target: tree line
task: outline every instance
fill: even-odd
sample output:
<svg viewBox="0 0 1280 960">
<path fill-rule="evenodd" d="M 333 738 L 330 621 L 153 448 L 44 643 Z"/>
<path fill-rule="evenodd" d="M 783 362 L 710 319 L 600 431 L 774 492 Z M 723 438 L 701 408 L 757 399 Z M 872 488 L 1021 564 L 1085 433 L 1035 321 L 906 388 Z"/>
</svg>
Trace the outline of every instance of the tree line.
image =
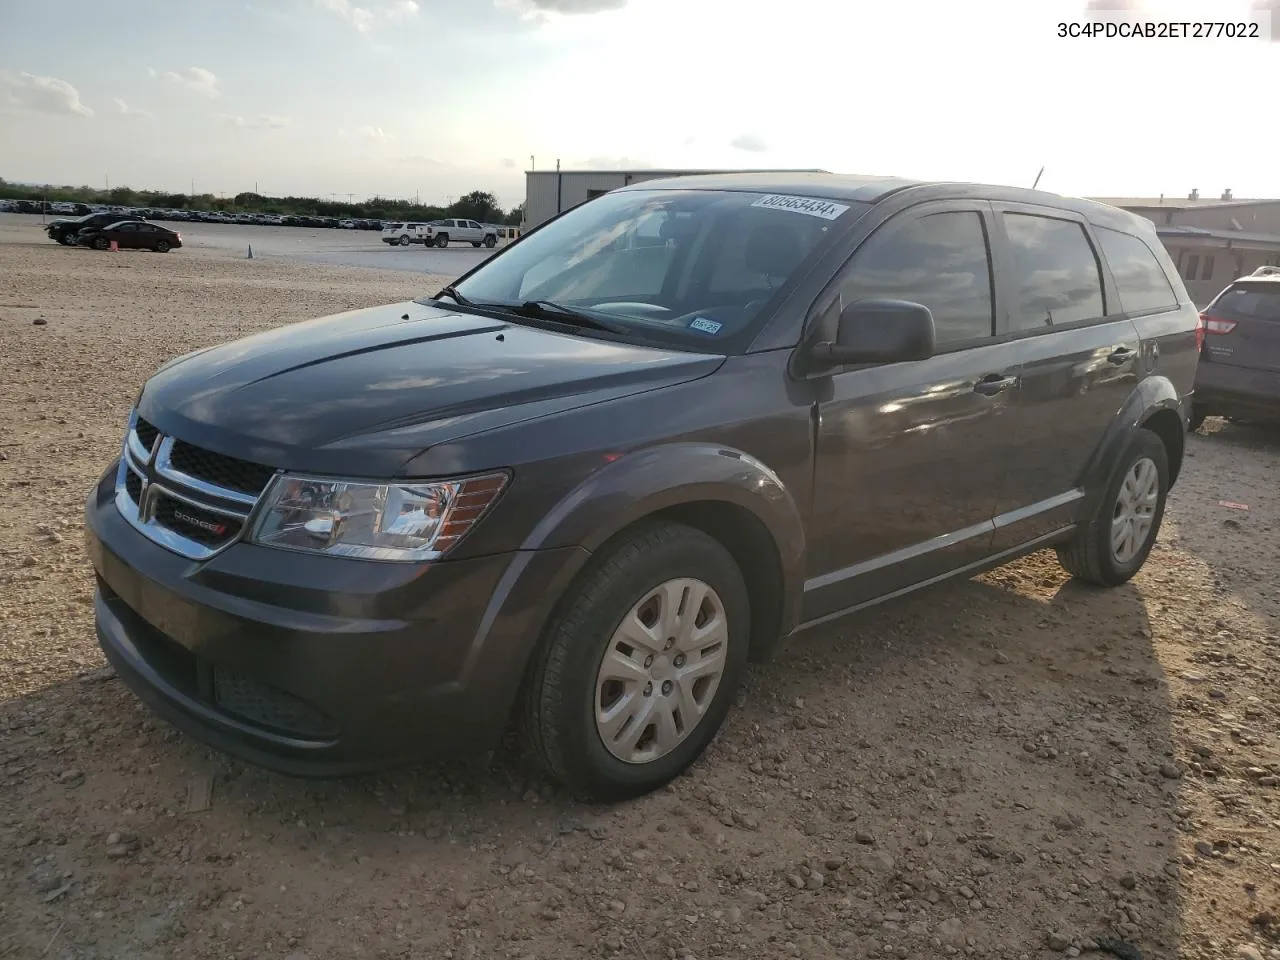
<svg viewBox="0 0 1280 960">
<path fill-rule="evenodd" d="M 417 204 L 411 201 L 372 197 L 362 202 L 346 202 L 310 197 L 274 197 L 244 191 L 233 198 L 220 198 L 207 193 L 194 195 L 151 190 L 138 190 L 123 186 L 107 190 L 83 186 L 24 185 L 9 183 L 0 177 L 0 199 L 98 204 L 161 209 L 185 209 L 207 211 L 384 220 L 427 221 L 448 218 L 465 218 L 487 223 L 519 226 L 524 216 L 524 203 L 506 212 L 500 207 L 494 194 L 478 190 L 470 192 L 447 206 Z"/>
</svg>

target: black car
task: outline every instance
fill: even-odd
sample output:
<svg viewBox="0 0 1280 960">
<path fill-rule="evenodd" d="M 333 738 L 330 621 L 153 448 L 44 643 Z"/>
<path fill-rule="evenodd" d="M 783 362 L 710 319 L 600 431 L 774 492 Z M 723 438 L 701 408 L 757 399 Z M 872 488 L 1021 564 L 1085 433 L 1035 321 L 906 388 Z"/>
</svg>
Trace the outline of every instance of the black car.
<svg viewBox="0 0 1280 960">
<path fill-rule="evenodd" d="M 1263 267 L 1252 276 L 1236 280 L 1215 297 L 1202 313 L 1202 347 L 1195 385 L 1195 399 L 1191 426 L 1194 430 L 1210 415 L 1269 423 L 1280 423 L 1280 267 Z"/>
<path fill-rule="evenodd" d="M 146 217 L 124 215 L 119 213 L 95 213 L 75 219 L 61 219 L 52 221 L 47 224 L 46 231 L 50 238 L 64 245 L 74 245 L 82 231 L 101 228 L 126 220 L 146 220 Z"/>
<path fill-rule="evenodd" d="M 134 220 L 126 220 L 99 227 L 89 227 L 81 230 L 77 238 L 78 244 L 100 250 L 108 250 L 114 241 L 118 249 L 145 249 L 163 253 L 182 246 L 181 233 L 156 224 Z"/>
<path fill-rule="evenodd" d="M 494 747 L 514 717 L 531 756 L 574 792 L 607 800 L 645 792 L 675 777 L 704 751 L 729 709 L 749 658 L 765 658 L 781 639 L 890 598 L 1050 547 L 1080 581 L 1114 587 L 1136 575 L 1157 537 L 1168 491 L 1180 473 L 1197 355 L 1197 313 L 1150 222 L 1113 207 L 1022 189 L 819 175 L 744 174 L 656 180 L 610 192 L 533 230 L 434 296 L 285 327 L 169 360 L 144 384 L 121 453 L 87 497 L 87 547 L 98 576 L 95 604 L 99 641 L 121 678 L 157 711 L 194 736 L 258 764 L 294 774 L 325 776 Z"/>
</svg>

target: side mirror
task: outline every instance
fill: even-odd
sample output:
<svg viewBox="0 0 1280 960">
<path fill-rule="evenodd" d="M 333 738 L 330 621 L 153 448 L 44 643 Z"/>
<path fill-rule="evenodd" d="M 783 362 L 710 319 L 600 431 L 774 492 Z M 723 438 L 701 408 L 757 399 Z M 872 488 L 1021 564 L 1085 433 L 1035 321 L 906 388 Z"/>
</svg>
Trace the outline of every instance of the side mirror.
<svg viewBox="0 0 1280 960">
<path fill-rule="evenodd" d="M 817 359 L 832 363 L 890 363 L 923 360 L 935 355 L 935 327 L 931 311 L 924 305 L 910 301 L 886 299 L 864 299 L 848 304 L 839 315 L 836 342 L 826 341 L 814 345 L 813 354 Z"/>
</svg>

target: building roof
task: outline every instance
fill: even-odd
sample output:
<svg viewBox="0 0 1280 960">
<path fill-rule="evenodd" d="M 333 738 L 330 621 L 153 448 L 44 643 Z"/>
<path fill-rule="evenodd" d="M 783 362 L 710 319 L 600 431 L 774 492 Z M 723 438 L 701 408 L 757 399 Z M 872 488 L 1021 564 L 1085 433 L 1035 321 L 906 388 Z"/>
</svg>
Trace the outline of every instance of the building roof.
<svg viewBox="0 0 1280 960">
<path fill-rule="evenodd" d="M 1160 225 L 1155 228 L 1158 236 L 1162 239 L 1210 240 L 1249 246 L 1262 246 L 1280 249 L 1280 234 L 1256 233 L 1226 229 L 1218 229 L 1179 225 Z"/>
<path fill-rule="evenodd" d="M 1280 199 L 1250 199 L 1234 198 L 1230 200 L 1224 200 L 1217 198 L 1201 198 L 1194 201 L 1184 197 L 1143 198 L 1125 197 L 1092 197 L 1097 202 L 1128 209 L 1139 208 L 1171 209 L 1178 210 L 1219 208 L 1267 204 L 1280 204 Z"/>
<path fill-rule="evenodd" d="M 707 175 L 721 174 L 728 171 L 711 169 L 665 169 L 644 168 L 640 169 L 597 169 L 527 170 L 527 175 L 638 175 L 649 177 L 662 176 Z M 819 168 L 776 169 L 758 169 L 730 171 L 736 173 L 829 173 Z"/>
</svg>

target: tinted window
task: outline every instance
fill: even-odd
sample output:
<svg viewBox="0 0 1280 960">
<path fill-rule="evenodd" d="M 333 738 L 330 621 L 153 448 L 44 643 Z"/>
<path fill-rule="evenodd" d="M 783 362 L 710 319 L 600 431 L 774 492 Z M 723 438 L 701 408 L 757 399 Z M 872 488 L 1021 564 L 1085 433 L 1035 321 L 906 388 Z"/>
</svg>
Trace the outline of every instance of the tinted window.
<svg viewBox="0 0 1280 960">
<path fill-rule="evenodd" d="M 1122 307 L 1127 312 L 1132 313 L 1176 307 L 1177 297 L 1166 275 L 1153 252 L 1141 238 L 1100 227 L 1097 232 L 1103 252 L 1116 283 Z"/>
<path fill-rule="evenodd" d="M 1213 312 L 1255 319 L 1280 322 L 1280 283 L 1265 282 L 1246 285 L 1236 285 L 1225 291 L 1212 305 Z"/>
<path fill-rule="evenodd" d="M 925 216 L 906 225 L 873 235 L 855 256 L 849 277 L 841 291 L 842 308 L 858 299 L 877 298 L 905 299 L 923 304 L 933 312 L 938 344 L 991 336 L 993 329 L 993 299 L 987 238 L 980 214 L 973 212 L 949 212 Z"/>
<path fill-rule="evenodd" d="M 1019 309 L 1013 312 L 1012 330 L 1029 330 L 1070 323 L 1104 316 L 1104 307 L 1101 277 L 1096 257 L 1083 227 L 1076 222 L 1023 214 L 1005 214 L 1004 220 L 1014 260 L 1015 276 L 1012 281 L 1019 292 Z"/>
</svg>

